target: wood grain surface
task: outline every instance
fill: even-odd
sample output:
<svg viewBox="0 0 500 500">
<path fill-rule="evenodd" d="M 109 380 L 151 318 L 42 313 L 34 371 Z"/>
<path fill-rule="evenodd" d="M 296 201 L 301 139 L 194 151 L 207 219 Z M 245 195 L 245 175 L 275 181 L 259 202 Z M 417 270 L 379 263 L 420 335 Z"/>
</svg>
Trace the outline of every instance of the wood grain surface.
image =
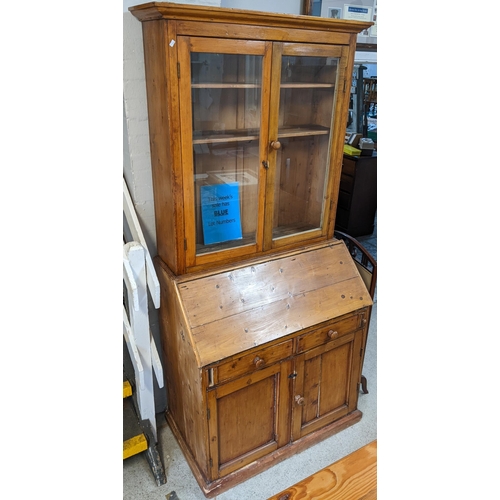
<svg viewBox="0 0 500 500">
<path fill-rule="evenodd" d="M 310 476 L 291 487 L 269 498 L 268 500 L 371 500 L 377 499 L 377 441 L 375 440 L 331 465 Z"/>
</svg>

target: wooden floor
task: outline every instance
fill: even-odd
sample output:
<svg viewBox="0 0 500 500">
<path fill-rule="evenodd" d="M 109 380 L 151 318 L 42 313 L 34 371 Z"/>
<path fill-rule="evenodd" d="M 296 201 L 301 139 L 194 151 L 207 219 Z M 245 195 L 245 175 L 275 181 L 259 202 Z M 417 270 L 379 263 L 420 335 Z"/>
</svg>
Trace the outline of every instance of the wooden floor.
<svg viewBox="0 0 500 500">
<path fill-rule="evenodd" d="M 270 498 L 267 500 L 373 500 L 377 498 L 377 441 L 375 440 L 347 456 Z"/>
</svg>

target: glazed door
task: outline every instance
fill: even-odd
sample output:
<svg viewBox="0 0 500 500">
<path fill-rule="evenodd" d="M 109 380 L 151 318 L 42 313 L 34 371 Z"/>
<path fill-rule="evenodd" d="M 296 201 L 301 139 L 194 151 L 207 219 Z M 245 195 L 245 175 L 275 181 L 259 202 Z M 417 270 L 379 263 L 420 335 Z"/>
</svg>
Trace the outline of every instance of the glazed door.
<svg viewBox="0 0 500 500">
<path fill-rule="evenodd" d="M 296 440 L 345 416 L 357 408 L 358 387 L 362 342 L 362 330 L 349 334 L 297 356 L 295 384 L 293 394 L 293 422 L 292 437 Z"/>
<path fill-rule="evenodd" d="M 266 200 L 265 249 L 273 248 L 301 241 L 326 238 L 331 216 L 331 196 L 334 180 L 332 175 L 334 162 L 340 161 L 343 144 L 343 134 L 335 134 L 336 127 L 342 131 L 345 125 L 338 120 L 343 115 L 336 105 L 339 95 L 346 92 L 345 70 L 347 63 L 347 49 L 343 47 L 314 44 L 274 43 L 273 50 L 268 182 Z M 337 137 L 336 143 L 331 142 Z"/>
<path fill-rule="evenodd" d="M 330 229 L 333 237 L 332 200 L 334 165 L 341 163 L 343 135 L 335 132 L 346 129 L 339 116 L 343 116 L 336 104 L 340 93 L 345 94 L 348 47 L 336 46 L 180 36 L 178 40 L 179 67 L 179 84 L 186 268 L 190 268 L 225 260 L 233 260 L 286 245 L 318 241 L 326 238 Z"/>
<path fill-rule="evenodd" d="M 289 442 L 290 438 L 290 423 L 289 413 L 290 381 L 288 377 L 292 371 L 292 360 L 279 363 L 219 386 L 208 392 L 210 464 L 212 480 L 222 477 L 268 454 Z"/>
<path fill-rule="evenodd" d="M 236 258 L 262 251 L 264 198 L 265 190 L 263 161 L 267 160 L 268 108 L 270 85 L 271 43 L 261 41 L 229 40 L 197 37 L 178 37 L 179 56 L 181 124 L 186 246 L 186 267 L 214 262 L 226 258 Z"/>
</svg>

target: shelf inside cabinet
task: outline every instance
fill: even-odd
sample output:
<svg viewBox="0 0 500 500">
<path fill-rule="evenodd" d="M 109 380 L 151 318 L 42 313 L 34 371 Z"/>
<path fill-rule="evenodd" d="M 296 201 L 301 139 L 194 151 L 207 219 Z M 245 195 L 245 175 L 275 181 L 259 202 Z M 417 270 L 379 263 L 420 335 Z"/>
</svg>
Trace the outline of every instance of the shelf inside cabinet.
<svg viewBox="0 0 500 500">
<path fill-rule="evenodd" d="M 250 141 L 259 139 L 259 129 L 241 129 L 239 130 L 213 131 L 194 131 L 192 145 L 203 144 L 237 142 Z M 326 135 L 330 133 L 330 128 L 314 125 L 306 125 L 304 126 L 292 126 L 280 127 L 278 133 L 279 138 L 308 136 L 317 135 Z"/>
<path fill-rule="evenodd" d="M 198 144 L 220 143 L 244 141 L 259 140 L 259 129 L 240 129 L 238 130 L 214 131 L 195 131 L 193 134 L 193 145 Z"/>
<path fill-rule="evenodd" d="M 203 254 L 216 252 L 232 248 L 248 246 L 255 244 L 255 234 L 250 235 L 243 235 L 243 239 L 232 240 L 219 243 L 215 243 L 207 245 L 203 245 L 199 244 L 196 245 L 196 253 L 199 255 Z"/>
<path fill-rule="evenodd" d="M 295 137 L 309 136 L 316 135 L 325 135 L 329 134 L 330 130 L 328 127 L 326 127 L 315 125 L 305 125 L 301 126 L 289 126 L 279 127 L 278 134 L 278 138 Z"/>
<path fill-rule="evenodd" d="M 234 88 L 238 89 L 255 88 L 261 88 L 261 84 L 241 83 L 192 83 L 191 86 L 193 88 L 197 88 L 208 89 L 212 88 L 223 89 L 229 89 Z"/>
<path fill-rule="evenodd" d="M 209 82 L 205 83 L 192 83 L 191 86 L 193 88 L 210 89 L 211 88 L 224 89 L 229 89 L 234 88 L 238 89 L 253 88 L 261 88 L 261 84 L 251 83 L 240 83 L 236 82 L 232 83 L 228 82 L 216 82 L 212 83 Z M 292 88 L 315 89 L 325 89 L 334 88 L 335 85 L 332 83 L 328 83 L 291 82 L 287 83 L 281 83 L 279 88 Z"/>
<path fill-rule="evenodd" d="M 299 233 L 305 233 L 303 232 L 318 230 L 318 227 L 309 224 L 303 223 L 297 223 L 295 224 L 290 224 L 285 226 L 281 226 L 273 229 L 273 238 L 277 239 L 285 237 Z"/>
<path fill-rule="evenodd" d="M 335 85 L 332 83 L 316 83 L 304 82 L 306 83 L 300 82 L 289 82 L 285 83 L 281 83 L 279 88 L 319 88 L 317 89 L 326 88 L 334 88 Z"/>
</svg>

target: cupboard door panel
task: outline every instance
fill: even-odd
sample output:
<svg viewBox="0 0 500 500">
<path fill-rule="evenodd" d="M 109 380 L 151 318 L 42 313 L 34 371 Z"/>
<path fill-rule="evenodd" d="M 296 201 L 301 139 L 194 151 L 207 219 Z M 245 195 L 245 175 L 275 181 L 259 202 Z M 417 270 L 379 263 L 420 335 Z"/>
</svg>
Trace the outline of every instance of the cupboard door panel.
<svg viewBox="0 0 500 500">
<path fill-rule="evenodd" d="M 348 405 L 348 399 L 351 365 L 352 350 L 353 346 L 352 343 L 347 343 L 325 353 L 321 356 L 321 372 L 319 382 L 320 387 L 322 387 L 318 413 L 320 417 L 341 407 Z"/>
<path fill-rule="evenodd" d="M 357 386 L 360 364 L 362 333 L 360 329 L 358 332 L 350 334 L 311 350 L 297 357 L 296 369 L 297 375 L 295 386 L 293 415 L 294 413 L 293 440 L 297 439 L 331 423 L 355 409 L 357 402 Z"/>
<path fill-rule="evenodd" d="M 303 391 L 305 400 L 305 404 L 302 411 L 302 423 L 304 424 L 310 422 L 318 417 L 318 406 L 320 386 L 319 382 L 321 375 L 321 357 L 318 356 L 304 362 L 304 387 Z"/>
<path fill-rule="evenodd" d="M 210 454 L 212 461 L 212 479 L 224 476 L 266 455 L 289 442 L 290 430 L 289 423 L 289 381 L 288 376 L 291 372 L 291 360 L 263 369 L 220 386 L 209 392 L 208 401 L 210 412 L 209 424 L 210 444 Z"/>
<path fill-rule="evenodd" d="M 219 460 L 222 465 L 251 451 L 274 441 L 274 406 L 276 402 L 276 382 L 274 376 L 262 380 L 247 387 L 219 399 L 218 404 L 218 421 L 224 425 L 219 438 Z"/>
</svg>

